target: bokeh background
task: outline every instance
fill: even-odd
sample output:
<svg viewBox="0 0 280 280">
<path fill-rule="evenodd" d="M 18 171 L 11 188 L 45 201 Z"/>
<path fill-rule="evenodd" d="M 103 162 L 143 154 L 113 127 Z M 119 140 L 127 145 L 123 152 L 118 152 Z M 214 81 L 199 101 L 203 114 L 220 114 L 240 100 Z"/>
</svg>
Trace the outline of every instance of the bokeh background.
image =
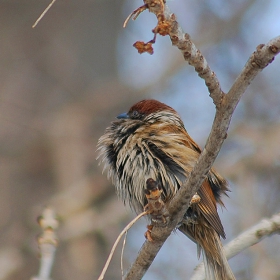
<svg viewBox="0 0 280 280">
<path fill-rule="evenodd" d="M 144 98 L 156 98 L 175 108 L 182 117 L 190 134 L 203 147 L 212 124 L 214 113 L 214 107 L 204 83 L 183 59 L 180 52 L 172 46 L 168 37 L 157 37 L 154 55 L 145 54 L 139 55 L 132 45 L 137 40 L 149 41 L 153 35 L 151 31 L 156 23 L 155 16 L 145 11 L 136 21 L 130 21 L 126 29 L 122 28 L 123 21 L 130 12 L 142 4 L 141 0 L 109 0 L 57 1 L 35 29 L 30 28 L 50 0 L 1 0 L 0 5 L 0 143 L 0 279 L 29 279 L 37 274 L 39 262 L 36 238 L 41 231 L 35 220 L 46 205 L 52 206 L 59 216 L 61 223 L 58 235 L 60 240 L 52 275 L 53 279 L 97 279 L 115 239 L 124 226 L 133 216 L 116 197 L 114 189 L 96 160 L 96 147 L 97 141 L 111 121 L 120 113 L 125 112 L 134 103 Z M 229 180 L 231 188 L 230 199 L 225 198 L 226 209 L 219 211 L 227 233 L 227 242 L 263 218 L 280 211 L 280 58 L 278 58 L 255 79 L 243 97 L 234 115 L 229 133 L 215 166 Z M 258 44 L 266 42 L 280 33 L 280 2 L 276 0 L 199 1 L 189 0 L 173 0 L 168 3 L 184 30 L 188 32 L 203 53 L 220 80 L 223 90 L 227 91 Z M 273 280 L 280 279 L 280 238 L 275 235 L 243 252 L 229 261 L 238 279 L 260 279 Z M 173 234 L 166 243 L 144 279 L 188 279 L 197 263 L 196 245 L 179 233 Z M 142 220 L 129 232 L 124 257 L 125 268 L 132 262 L 144 240 L 144 232 L 147 221 Z M 112 261 L 106 279 L 120 279 L 120 248 Z"/>
</svg>

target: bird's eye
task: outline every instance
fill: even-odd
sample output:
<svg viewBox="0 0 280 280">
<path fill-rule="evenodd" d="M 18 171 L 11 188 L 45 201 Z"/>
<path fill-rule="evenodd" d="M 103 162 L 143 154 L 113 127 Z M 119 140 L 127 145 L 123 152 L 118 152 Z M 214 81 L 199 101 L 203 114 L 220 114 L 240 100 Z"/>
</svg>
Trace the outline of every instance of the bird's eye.
<svg viewBox="0 0 280 280">
<path fill-rule="evenodd" d="M 131 114 L 131 118 L 135 118 L 135 119 L 140 117 L 140 116 L 139 112 L 135 110 L 135 112 L 134 110 Z"/>
</svg>

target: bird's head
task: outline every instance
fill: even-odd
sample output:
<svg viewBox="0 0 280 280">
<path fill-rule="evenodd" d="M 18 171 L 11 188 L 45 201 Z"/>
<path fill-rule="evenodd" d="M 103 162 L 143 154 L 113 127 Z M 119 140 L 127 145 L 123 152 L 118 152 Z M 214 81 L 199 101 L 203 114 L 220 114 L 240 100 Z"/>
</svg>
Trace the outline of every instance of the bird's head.
<svg viewBox="0 0 280 280">
<path fill-rule="evenodd" d="M 150 99 L 144 100 L 138 102 L 131 107 L 127 113 L 120 114 L 117 118 L 121 120 L 137 120 L 145 122 L 149 122 L 152 123 L 161 121 L 166 123 L 172 123 L 181 126 L 183 125 L 181 120 L 178 114 L 174 109 L 167 105 L 156 100 Z"/>
</svg>

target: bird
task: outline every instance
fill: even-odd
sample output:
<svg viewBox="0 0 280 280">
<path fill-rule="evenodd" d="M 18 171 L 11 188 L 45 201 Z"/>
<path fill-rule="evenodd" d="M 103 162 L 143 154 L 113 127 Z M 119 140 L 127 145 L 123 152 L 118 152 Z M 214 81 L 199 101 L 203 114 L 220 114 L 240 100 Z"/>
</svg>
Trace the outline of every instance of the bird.
<svg viewBox="0 0 280 280">
<path fill-rule="evenodd" d="M 142 212 L 148 200 L 145 195 L 146 181 L 150 178 L 161 185 L 161 199 L 166 203 L 172 199 L 189 176 L 201 153 L 201 149 L 189 135 L 179 114 L 171 107 L 159 101 L 152 99 L 146 99 L 136 103 L 125 113 L 118 115 L 98 141 L 99 159 L 104 165 L 104 169 L 108 169 L 108 175 L 116 189 L 117 194 L 125 204 L 130 206 L 137 213 Z M 178 225 L 178 229 L 197 244 L 198 256 L 203 255 L 206 276 L 207 280 L 235 280 L 234 275 L 227 261 L 220 238 L 225 239 L 226 235 L 221 221 L 217 211 L 217 204 L 224 206 L 221 196 L 226 195 L 229 190 L 227 181 L 212 167 L 197 192 L 200 199 L 198 203 L 194 203 L 189 206 L 182 220 Z"/>
</svg>

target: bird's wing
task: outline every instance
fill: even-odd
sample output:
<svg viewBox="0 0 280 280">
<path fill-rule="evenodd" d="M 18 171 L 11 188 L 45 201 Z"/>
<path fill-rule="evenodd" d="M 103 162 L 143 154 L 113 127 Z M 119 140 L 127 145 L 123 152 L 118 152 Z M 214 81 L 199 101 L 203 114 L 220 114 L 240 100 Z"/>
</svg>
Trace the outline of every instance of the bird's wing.
<svg viewBox="0 0 280 280">
<path fill-rule="evenodd" d="M 219 216 L 217 212 L 217 209 L 214 195 L 210 186 L 210 184 L 207 179 L 206 179 L 200 188 L 197 192 L 201 199 L 197 206 L 198 206 L 200 212 L 208 222 L 215 230 L 221 237 L 225 238 L 225 233 Z"/>
</svg>

